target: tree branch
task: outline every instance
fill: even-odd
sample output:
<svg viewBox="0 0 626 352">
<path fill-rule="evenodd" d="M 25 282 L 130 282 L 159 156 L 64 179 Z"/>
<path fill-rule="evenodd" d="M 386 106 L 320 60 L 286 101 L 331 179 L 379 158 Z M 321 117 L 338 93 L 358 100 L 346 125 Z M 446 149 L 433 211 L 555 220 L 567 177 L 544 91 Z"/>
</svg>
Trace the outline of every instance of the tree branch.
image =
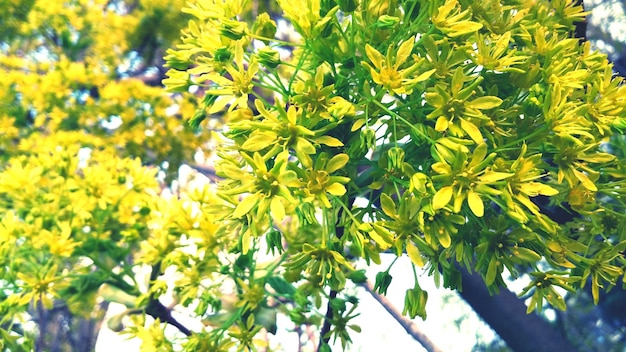
<svg viewBox="0 0 626 352">
<path fill-rule="evenodd" d="M 172 316 L 170 308 L 166 307 L 156 298 L 151 295 L 148 303 L 145 309 L 145 313 L 151 316 L 156 319 L 158 318 L 161 322 L 169 324 L 175 327 L 185 335 L 190 337 L 193 333 L 187 328 L 179 322 Z M 157 279 L 161 272 L 161 262 L 160 262 L 152 266 L 152 270 L 150 276 L 150 283 L 154 282 Z"/>
<path fill-rule="evenodd" d="M 175 319 L 171 314 L 171 309 L 165 307 L 162 303 L 155 299 L 151 298 L 145 310 L 146 313 L 156 319 L 158 318 L 161 322 L 169 324 L 175 327 L 185 335 L 190 337 L 193 333 L 187 328 Z"/>
<path fill-rule="evenodd" d="M 375 292 L 373 284 L 368 280 L 362 285 L 385 309 L 405 330 L 410 335 L 428 351 L 431 352 L 441 352 L 442 350 L 437 347 L 428 337 L 427 335 L 420 330 L 414 322 L 403 315 L 386 297 Z"/>
<path fill-rule="evenodd" d="M 500 288 L 500 294 L 490 295 L 482 278 L 477 274 L 471 274 L 464 267 L 457 265 L 462 275 L 462 289 L 459 293 L 462 297 L 488 325 L 492 327 L 511 349 L 517 352 L 568 351 L 578 351 L 578 348 L 564 338 L 552 325 L 535 313 L 527 314 L 525 304 L 517 295 L 505 288 Z"/>
<path fill-rule="evenodd" d="M 320 342 L 317 351 L 319 352 L 321 347 L 329 342 L 330 338 L 329 334 L 331 326 L 331 322 L 333 318 L 333 310 L 331 304 L 331 300 L 337 297 L 337 291 L 331 289 L 327 306 L 327 310 L 324 318 L 324 322 L 320 334 Z"/>
</svg>

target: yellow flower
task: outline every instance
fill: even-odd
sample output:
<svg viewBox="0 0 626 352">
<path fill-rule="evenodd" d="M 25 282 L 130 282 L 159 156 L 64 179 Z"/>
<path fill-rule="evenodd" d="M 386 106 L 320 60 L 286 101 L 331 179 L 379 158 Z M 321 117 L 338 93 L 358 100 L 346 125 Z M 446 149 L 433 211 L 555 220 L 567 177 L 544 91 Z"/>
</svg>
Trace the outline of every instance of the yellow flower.
<svg viewBox="0 0 626 352">
<path fill-rule="evenodd" d="M 301 81 L 296 82 L 293 89 L 297 93 L 293 98 L 293 102 L 302 107 L 313 113 L 325 110 L 329 104 L 329 100 L 332 95 L 335 88 L 334 84 L 324 86 L 324 81 L 325 71 L 322 67 L 318 67 L 314 76 Z"/>
<path fill-rule="evenodd" d="M 246 193 L 250 193 L 238 203 L 232 215 L 234 219 L 241 218 L 254 211 L 254 219 L 262 220 L 270 211 L 272 219 L 278 222 L 282 221 L 286 214 L 286 208 L 285 204 L 295 204 L 297 203 L 289 187 L 295 187 L 300 186 L 296 173 L 292 170 L 287 169 L 289 153 L 286 151 L 279 154 L 276 158 L 273 168 L 268 170 L 266 163 L 259 153 L 254 153 L 252 157 L 244 153 L 241 154 L 254 173 L 254 177 L 247 177 L 248 173 L 241 170 L 239 179 L 243 181 L 241 185 L 236 187 L 221 190 L 221 195 L 231 196 Z M 229 176 L 237 176 L 231 171 L 229 171 Z"/>
<path fill-rule="evenodd" d="M 474 32 L 482 28 L 482 24 L 468 20 L 471 16 L 469 8 L 463 11 L 459 11 L 458 6 L 458 0 L 447 0 L 444 5 L 440 6 L 436 11 L 436 13 L 432 18 L 433 24 L 444 33 L 451 37 L 455 37 Z"/>
<path fill-rule="evenodd" d="M 478 35 L 477 46 L 477 51 L 473 53 L 475 57 L 474 59 L 475 63 L 482 66 L 486 69 L 504 72 L 508 72 L 525 73 L 525 71 L 519 68 L 511 67 L 513 65 L 527 61 L 529 57 L 517 54 L 516 49 L 509 49 L 509 43 L 511 39 L 511 32 L 509 31 L 500 36 L 494 44 L 489 37 L 481 34 Z"/>
<path fill-rule="evenodd" d="M 336 138 L 324 135 L 316 138 L 315 133 L 301 124 L 312 122 L 305 110 L 292 105 L 285 111 L 278 103 L 276 111 L 268 111 L 261 101 L 256 100 L 255 105 L 262 119 L 255 121 L 242 121 L 231 125 L 231 130 L 236 134 L 243 130 L 253 130 L 241 147 L 244 151 L 255 152 L 270 149 L 264 154 L 264 158 L 269 158 L 285 150 L 292 149 L 300 161 L 308 167 L 313 164 L 309 155 L 316 153 L 316 147 L 322 144 L 332 147 L 340 147 L 344 144 Z"/>
<path fill-rule="evenodd" d="M 462 204 L 466 198 L 471 211 L 478 217 L 484 216 L 484 206 L 481 195 L 499 195 L 501 192 L 491 187 L 501 181 L 515 175 L 511 173 L 497 172 L 493 171 L 488 168 L 492 160 L 496 157 L 496 153 L 487 154 L 487 145 L 484 143 L 477 145 L 468 163 L 468 153 L 457 151 L 453 160 L 439 161 L 432 165 L 432 169 L 440 175 L 432 177 L 433 181 L 445 181 L 447 185 L 440 188 L 433 197 L 432 202 L 433 209 L 436 210 L 446 207 L 451 200 L 454 199 L 453 212 L 458 213 L 461 209 Z"/>
<path fill-rule="evenodd" d="M 63 278 L 58 275 L 58 265 L 55 263 L 47 263 L 44 268 L 33 268 L 30 266 L 26 268 L 22 268 L 23 272 L 17 273 L 17 277 L 22 283 L 23 292 L 19 300 L 20 304 L 27 304 L 32 301 L 36 307 L 39 302 L 47 309 L 51 309 L 53 305 L 53 298 L 58 297 L 58 292 L 65 286 L 59 282 Z"/>
<path fill-rule="evenodd" d="M 374 82 L 381 85 L 392 93 L 399 94 L 410 94 L 413 88 L 416 84 L 429 78 L 435 71 L 435 69 L 427 71 L 413 78 L 414 73 L 418 68 L 420 59 L 415 55 L 413 55 L 414 63 L 410 66 L 404 69 L 399 68 L 406 63 L 412 51 L 414 43 L 413 37 L 399 45 L 398 51 L 394 53 L 392 44 L 389 46 L 386 57 L 367 43 L 365 48 L 367 56 L 374 66 L 373 68 L 369 63 L 363 61 L 362 65 L 369 69 Z"/>
<path fill-rule="evenodd" d="M 46 245 L 52 255 L 63 257 L 70 257 L 73 252 L 75 247 L 81 243 L 73 241 L 71 237 L 72 231 L 70 224 L 66 222 L 63 222 L 59 224 L 61 231 L 50 231 L 43 229 L 35 239 L 43 245 Z"/>
<path fill-rule="evenodd" d="M 555 136 L 553 139 L 553 144 L 560 149 L 554 156 L 554 162 L 559 168 L 557 175 L 558 184 L 563 182 L 564 178 L 573 189 L 579 182 L 582 186 L 591 191 L 597 191 L 598 189 L 594 182 L 599 178 L 599 173 L 596 168 L 589 167 L 588 163 L 601 164 L 610 162 L 616 158 L 615 155 L 599 151 L 599 147 L 600 143 L 592 143 L 585 145 L 580 145 L 574 142 L 572 137 L 563 137 Z"/>
<path fill-rule="evenodd" d="M 321 0 L 290 1 L 286 0 L 279 0 L 278 3 L 285 13 L 285 17 L 289 19 L 298 32 L 305 37 L 310 38 L 314 38 L 320 35 L 321 33 L 331 22 L 339 8 L 338 6 L 328 11 L 322 19 L 320 16 L 321 4 Z"/>
<path fill-rule="evenodd" d="M 248 96 L 252 91 L 254 85 L 253 80 L 259 68 L 256 58 L 253 56 L 247 64 L 247 68 L 244 62 L 243 45 L 239 40 L 235 48 L 235 66 L 231 64 L 226 65 L 225 68 L 231 78 L 227 78 L 215 72 L 207 74 L 206 77 L 216 84 L 219 87 L 207 90 L 206 95 L 215 95 L 217 98 L 209 109 L 207 114 L 213 114 L 222 111 L 226 105 L 230 103 L 234 100 L 229 109 L 231 111 L 238 107 L 247 107 L 248 100 Z"/>
<path fill-rule="evenodd" d="M 542 163 L 541 154 L 536 154 L 529 157 L 525 157 L 527 146 L 524 144 L 517 160 L 507 169 L 515 173 L 508 181 L 504 198 L 507 208 L 507 214 L 521 223 L 526 223 L 529 219 L 529 214 L 516 204 L 513 203 L 514 200 L 525 207 L 534 215 L 534 218 L 545 230 L 550 231 L 554 228 L 544 214 L 541 214 L 540 209 L 530 198 L 541 195 L 546 196 L 554 196 L 560 193 L 556 189 L 548 185 L 535 181 L 544 176 L 540 167 Z"/>
<path fill-rule="evenodd" d="M 328 198 L 327 193 L 338 197 L 343 195 L 347 192 L 344 184 L 350 181 L 350 178 L 341 176 L 331 176 L 331 174 L 344 167 L 349 160 L 348 154 L 338 154 L 327 160 L 328 156 L 323 152 L 317 159 L 314 166 L 306 170 L 303 177 L 306 183 L 305 193 L 309 198 L 312 197 L 320 202 L 325 208 L 331 208 L 331 204 Z"/>
<path fill-rule="evenodd" d="M 483 137 L 480 131 L 478 122 L 473 122 L 469 119 L 489 120 L 489 118 L 483 114 L 482 110 L 492 109 L 499 106 L 503 101 L 495 96 L 486 96 L 478 97 L 470 101 L 469 98 L 475 94 L 475 89 L 483 80 L 482 75 L 475 79 L 469 86 L 463 88 L 463 84 L 467 79 L 462 67 L 458 67 L 453 75 L 450 86 L 438 85 L 434 89 L 425 94 L 426 103 L 436 108 L 431 113 L 427 115 L 427 119 L 437 119 L 435 126 L 435 130 L 441 132 L 448 130 L 453 135 L 459 137 L 467 135 L 477 144 L 483 143 Z"/>
</svg>

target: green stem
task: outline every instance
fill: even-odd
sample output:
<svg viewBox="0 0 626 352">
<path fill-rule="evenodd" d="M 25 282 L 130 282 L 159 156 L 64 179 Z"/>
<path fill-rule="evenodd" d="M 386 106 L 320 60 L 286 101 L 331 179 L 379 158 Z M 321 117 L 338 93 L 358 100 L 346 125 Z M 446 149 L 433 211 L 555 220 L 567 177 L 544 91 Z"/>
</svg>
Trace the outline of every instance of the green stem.
<svg viewBox="0 0 626 352">
<path fill-rule="evenodd" d="M 373 103 L 379 107 L 392 116 L 396 118 L 404 123 L 416 133 L 422 137 L 426 140 L 431 144 L 433 144 L 436 142 L 434 140 L 420 130 L 415 127 L 415 126 L 398 114 L 387 107 L 377 100 L 371 100 L 372 104 Z"/>
</svg>

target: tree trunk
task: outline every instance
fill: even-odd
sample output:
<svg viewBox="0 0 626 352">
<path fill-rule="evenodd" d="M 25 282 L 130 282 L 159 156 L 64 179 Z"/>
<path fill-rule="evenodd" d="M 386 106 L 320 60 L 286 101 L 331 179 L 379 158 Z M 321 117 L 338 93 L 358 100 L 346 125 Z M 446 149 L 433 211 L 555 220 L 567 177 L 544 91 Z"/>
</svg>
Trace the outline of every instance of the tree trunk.
<svg viewBox="0 0 626 352">
<path fill-rule="evenodd" d="M 462 291 L 460 295 L 507 344 L 511 349 L 517 352 L 533 352 L 578 351 L 578 349 L 568 341 L 551 325 L 535 313 L 526 314 L 526 306 L 515 294 L 505 288 L 501 288 L 498 295 L 490 295 L 482 278 L 477 274 L 471 274 L 463 268 L 459 268 L 462 273 Z"/>
<path fill-rule="evenodd" d="M 36 341 L 35 351 L 60 352 L 70 351 L 75 352 L 90 352 L 94 350 L 97 338 L 106 310 L 108 307 L 108 302 L 102 302 L 94 307 L 94 313 L 89 317 L 81 317 L 73 315 L 62 301 L 57 301 L 52 309 L 47 310 L 39 305 L 30 310 L 32 316 L 39 329 L 39 334 Z"/>
</svg>

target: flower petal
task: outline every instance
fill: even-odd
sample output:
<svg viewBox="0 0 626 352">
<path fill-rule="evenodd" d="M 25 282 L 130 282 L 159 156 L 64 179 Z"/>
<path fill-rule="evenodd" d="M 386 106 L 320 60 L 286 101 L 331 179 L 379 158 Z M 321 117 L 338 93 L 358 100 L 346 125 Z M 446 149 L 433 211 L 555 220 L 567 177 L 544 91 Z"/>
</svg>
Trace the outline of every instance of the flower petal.
<svg viewBox="0 0 626 352">
<path fill-rule="evenodd" d="M 484 204 L 478 193 L 477 193 L 472 190 L 468 191 L 467 200 L 470 208 L 474 214 L 478 217 L 480 217 L 484 216 Z"/>
<path fill-rule="evenodd" d="M 482 96 L 484 97 L 479 97 L 470 102 L 467 102 L 465 105 L 468 107 L 477 109 L 482 110 L 491 109 L 499 106 L 503 102 L 500 98 L 493 96 Z"/>
<path fill-rule="evenodd" d="M 243 198 L 243 199 L 237 206 L 233 213 L 233 218 L 240 218 L 249 213 L 254 206 L 256 206 L 259 200 L 259 192 L 254 194 Z"/>
<path fill-rule="evenodd" d="M 340 147 L 344 145 L 339 139 L 329 136 L 325 135 L 317 138 L 315 140 L 317 143 L 326 145 L 330 147 Z"/>
<path fill-rule="evenodd" d="M 395 203 L 390 196 L 383 192 L 380 196 L 381 206 L 384 213 L 388 216 L 395 218 L 397 217 L 397 213 Z"/>
<path fill-rule="evenodd" d="M 408 241 L 406 243 L 406 251 L 409 257 L 413 263 L 419 267 L 424 267 L 425 264 L 423 259 L 418 249 L 412 242 Z"/>
<path fill-rule="evenodd" d="M 460 121 L 461 127 L 472 139 L 475 143 L 480 144 L 484 142 L 483 137 L 479 129 L 476 125 L 471 122 L 467 121 L 466 119 L 460 118 Z"/>
<path fill-rule="evenodd" d="M 345 194 L 346 193 L 346 189 L 342 184 L 338 183 L 333 183 L 327 187 L 326 190 L 327 193 L 337 196 L 341 196 Z"/>
<path fill-rule="evenodd" d="M 385 59 L 383 55 L 374 48 L 368 44 L 367 43 L 365 48 L 366 52 L 366 55 L 378 70 L 382 69 L 382 64 Z"/>
<path fill-rule="evenodd" d="M 452 198 L 453 194 L 453 187 L 451 186 L 447 186 L 442 188 L 434 195 L 433 200 L 433 207 L 435 210 L 440 209 L 444 207 L 449 203 Z"/>
<path fill-rule="evenodd" d="M 413 48 L 414 44 L 413 38 L 411 38 L 401 44 L 397 52 L 396 57 L 395 65 L 394 66 L 396 69 L 405 62 L 411 53 Z"/>
<path fill-rule="evenodd" d="M 349 156 L 347 154 L 343 153 L 342 154 L 338 154 L 332 157 L 328 162 L 325 169 L 329 174 L 334 172 L 342 168 L 347 164 L 349 160 Z"/>
<path fill-rule="evenodd" d="M 280 199 L 281 198 L 274 196 L 276 197 L 273 197 L 270 203 L 270 212 L 272 217 L 275 222 L 281 222 L 285 217 L 285 209 L 284 205 Z"/>
<path fill-rule="evenodd" d="M 440 116 L 436 121 L 435 130 L 439 132 L 443 132 L 443 131 L 447 130 L 447 129 L 449 125 L 448 119 L 444 116 Z"/>
</svg>

